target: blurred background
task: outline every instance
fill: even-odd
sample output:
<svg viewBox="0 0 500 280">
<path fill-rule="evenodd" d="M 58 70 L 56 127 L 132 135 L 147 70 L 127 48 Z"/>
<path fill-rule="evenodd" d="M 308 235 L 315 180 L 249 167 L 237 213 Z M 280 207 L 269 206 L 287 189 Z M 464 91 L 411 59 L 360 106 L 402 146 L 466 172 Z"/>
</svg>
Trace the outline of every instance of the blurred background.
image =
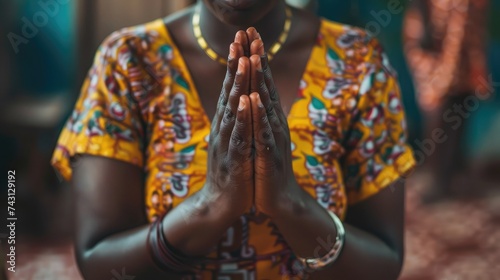
<svg viewBox="0 0 500 280">
<path fill-rule="evenodd" d="M 71 190 L 69 185 L 61 181 L 49 163 L 58 135 L 78 95 L 81 84 L 98 45 L 110 33 L 122 27 L 139 24 L 165 16 L 195 2 L 188 0 L 130 0 L 126 1 L 110 0 L 18 0 L 14 1 L 0 0 L 0 32 L 2 38 L 0 50 L 0 171 L 16 170 L 17 256 L 17 273 L 6 273 L 12 279 L 81 279 L 73 259 L 71 240 L 72 231 Z M 428 150 L 429 128 L 440 128 L 429 124 L 433 114 L 418 102 L 417 71 L 411 71 L 405 56 L 403 29 L 404 23 L 411 34 L 420 23 L 408 20 L 408 7 L 419 1 L 405 0 L 320 0 L 316 1 L 290 0 L 292 4 L 318 11 L 322 17 L 368 29 L 381 40 L 392 63 L 398 72 L 406 109 L 410 135 L 409 142 L 419 154 L 419 168 L 407 181 L 406 259 L 402 279 L 410 280 L 425 279 L 498 279 L 500 271 L 500 98 L 494 96 L 500 89 L 500 0 L 468 0 L 487 5 L 479 15 L 482 27 L 471 24 L 470 30 L 485 30 L 482 51 L 472 52 L 471 61 L 486 60 L 484 78 L 489 98 L 476 104 L 463 117 L 463 134 L 450 134 L 451 141 L 433 144 L 436 155 Z M 453 161 L 446 163 L 432 157 L 453 158 L 457 154 L 463 155 L 463 165 L 447 174 L 446 186 L 432 189 L 439 166 L 459 164 Z M 439 39 L 428 23 L 430 19 L 423 16 L 424 30 L 431 33 L 431 41 Z M 5 250 L 6 230 L 3 226 L 0 230 L 1 248 Z M 2 201 L 6 201 L 6 183 L 0 186 Z M 434 56 L 449 50 L 430 47 Z M 444 103 L 441 112 L 453 109 L 453 103 Z M 428 11 L 429 7 L 413 7 L 414 11 Z M 6 210 L 0 210 L 0 220 L 5 221 Z M 452 146 L 450 154 L 439 153 Z M 4 264 L 5 251 L 1 252 L 0 260 Z M 473 69 L 458 63 L 458 68 Z M 442 0 L 437 2 L 461 2 L 453 0 Z M 465 35 L 464 46 L 471 39 Z M 477 16 L 468 18 L 470 22 L 477 20 Z"/>
</svg>

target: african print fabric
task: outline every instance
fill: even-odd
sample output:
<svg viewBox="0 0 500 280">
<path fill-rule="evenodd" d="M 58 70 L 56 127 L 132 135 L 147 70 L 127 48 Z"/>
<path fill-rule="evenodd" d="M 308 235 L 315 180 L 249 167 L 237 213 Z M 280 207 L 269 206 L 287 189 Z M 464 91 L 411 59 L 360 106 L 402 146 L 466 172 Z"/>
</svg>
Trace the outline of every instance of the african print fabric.
<svg viewBox="0 0 500 280">
<path fill-rule="evenodd" d="M 142 168 L 145 173 L 145 209 L 150 222 L 177 206 L 203 186 L 206 176 L 207 149 L 211 124 L 204 110 L 189 71 L 163 20 L 158 20 L 151 23 L 122 30 L 113 34 L 101 45 L 73 113 L 61 134 L 51 162 L 67 180 L 71 179 L 70 158 L 77 154 L 91 154 L 124 161 Z M 348 207 L 374 195 L 410 171 L 415 165 L 411 149 L 406 145 L 406 123 L 396 74 L 378 42 L 359 29 L 323 20 L 317 39 L 301 81 L 297 97 L 288 116 L 292 145 L 293 168 L 298 183 L 325 208 L 344 218 Z M 278 229 L 268 218 L 249 213 L 240 218 L 226 233 L 211 256 L 227 260 L 224 264 L 195 276 L 186 276 L 186 279 L 290 279 L 301 267 Z"/>
</svg>

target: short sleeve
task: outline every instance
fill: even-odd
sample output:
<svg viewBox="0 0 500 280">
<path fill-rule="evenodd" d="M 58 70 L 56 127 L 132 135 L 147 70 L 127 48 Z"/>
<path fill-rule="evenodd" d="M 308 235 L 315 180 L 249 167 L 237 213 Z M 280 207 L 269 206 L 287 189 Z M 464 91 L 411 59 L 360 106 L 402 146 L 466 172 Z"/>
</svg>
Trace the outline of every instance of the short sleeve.
<svg viewBox="0 0 500 280">
<path fill-rule="evenodd" d="M 96 55 L 93 66 L 84 82 L 81 92 L 73 111 L 66 123 L 59 137 L 51 162 L 52 164 L 66 180 L 71 180 L 72 174 L 70 159 L 78 154 L 87 154 L 106 157 L 130 163 L 141 167 L 143 163 L 143 132 L 140 114 L 137 104 L 131 96 L 128 80 L 127 67 L 121 64 L 130 59 L 131 53 L 124 39 L 116 35 L 109 37 L 100 47 Z"/>
<path fill-rule="evenodd" d="M 390 65 L 387 58 L 377 41 L 373 39 L 370 43 L 369 49 L 371 53 L 368 60 L 365 64 L 365 74 L 360 81 L 357 108 L 353 116 L 351 125 L 344 142 L 346 153 L 342 158 L 344 178 L 349 205 L 357 203 L 379 192 L 403 176 L 408 175 L 415 165 L 412 149 L 407 144 L 407 127 L 400 89 L 397 80 L 397 75 Z"/>
</svg>

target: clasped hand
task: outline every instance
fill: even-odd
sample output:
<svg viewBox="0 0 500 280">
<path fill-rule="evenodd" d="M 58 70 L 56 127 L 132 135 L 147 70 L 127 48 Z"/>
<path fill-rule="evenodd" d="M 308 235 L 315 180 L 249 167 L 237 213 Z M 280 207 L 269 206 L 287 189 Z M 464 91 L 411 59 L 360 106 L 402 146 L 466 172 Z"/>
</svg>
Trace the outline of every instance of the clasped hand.
<svg viewBox="0 0 500 280">
<path fill-rule="evenodd" d="M 286 118 L 281 106 L 279 97 L 273 79 L 262 39 L 254 28 L 250 28 L 246 31 L 239 31 L 230 47 L 230 52 L 226 74 L 212 126 L 208 154 L 207 178 L 204 191 L 221 209 L 236 218 L 248 211 L 254 206 L 256 211 L 272 217 L 280 214 L 288 199 L 296 193 L 298 186 L 294 178 L 291 158 L 290 135 Z"/>
</svg>

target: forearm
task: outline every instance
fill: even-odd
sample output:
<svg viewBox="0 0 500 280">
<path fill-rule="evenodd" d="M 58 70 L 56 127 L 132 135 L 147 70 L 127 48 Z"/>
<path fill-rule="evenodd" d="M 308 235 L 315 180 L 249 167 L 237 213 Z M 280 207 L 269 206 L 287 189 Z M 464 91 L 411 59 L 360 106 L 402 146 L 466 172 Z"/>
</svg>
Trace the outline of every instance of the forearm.
<svg viewBox="0 0 500 280">
<path fill-rule="evenodd" d="M 349 225 L 344 224 L 346 231 L 346 238 L 343 250 L 338 260 L 332 265 L 312 275 L 312 279 L 356 279 L 362 280 L 375 279 L 396 280 L 399 276 L 403 261 L 403 254 L 397 252 L 381 240 L 373 235 Z"/>
<path fill-rule="evenodd" d="M 79 267 L 85 279 L 106 279 L 117 278 L 115 274 L 125 277 L 126 275 L 136 277 L 133 279 L 145 279 L 149 280 L 162 279 L 181 279 L 180 275 L 159 270 L 154 263 L 149 252 L 147 241 L 149 229 L 149 224 L 110 236 L 102 240 L 93 247 L 82 252 L 77 252 Z"/>
<path fill-rule="evenodd" d="M 231 211 L 231 206 L 226 203 L 228 200 L 208 191 L 201 190 L 176 207 L 167 215 L 163 221 L 163 226 L 166 238 L 172 246 L 185 254 L 189 256 L 202 256 L 208 254 L 212 248 L 216 245 L 226 231 L 240 216 L 237 211 Z"/>
<path fill-rule="evenodd" d="M 392 248 L 374 235 L 344 223 L 346 234 L 344 246 L 341 254 L 334 264 L 327 267 L 323 270 L 312 274 L 312 279 L 356 279 L 360 280 L 367 279 L 397 279 L 402 265 L 403 253 Z M 320 258 L 330 251 L 334 244 L 337 233 L 334 222 L 328 213 L 309 195 L 303 192 L 291 205 L 295 205 L 272 219 L 296 255 L 307 258 Z"/>
<path fill-rule="evenodd" d="M 112 278 L 114 269 L 120 276 L 124 268 L 127 275 L 136 276 L 136 279 L 180 279 L 179 274 L 166 271 L 160 271 L 155 264 L 148 248 L 148 235 L 150 225 L 145 225 L 140 227 L 125 231 L 108 237 L 102 240 L 90 249 L 86 249 L 79 261 L 80 267 L 86 279 L 105 279 Z M 173 247 L 189 256 L 201 256 L 207 254 L 220 239 L 232 222 L 228 215 L 224 216 L 220 210 L 224 207 L 210 207 L 210 201 L 216 199 L 204 197 L 202 192 L 198 192 L 175 208 L 163 218 L 165 237 Z"/>
</svg>

